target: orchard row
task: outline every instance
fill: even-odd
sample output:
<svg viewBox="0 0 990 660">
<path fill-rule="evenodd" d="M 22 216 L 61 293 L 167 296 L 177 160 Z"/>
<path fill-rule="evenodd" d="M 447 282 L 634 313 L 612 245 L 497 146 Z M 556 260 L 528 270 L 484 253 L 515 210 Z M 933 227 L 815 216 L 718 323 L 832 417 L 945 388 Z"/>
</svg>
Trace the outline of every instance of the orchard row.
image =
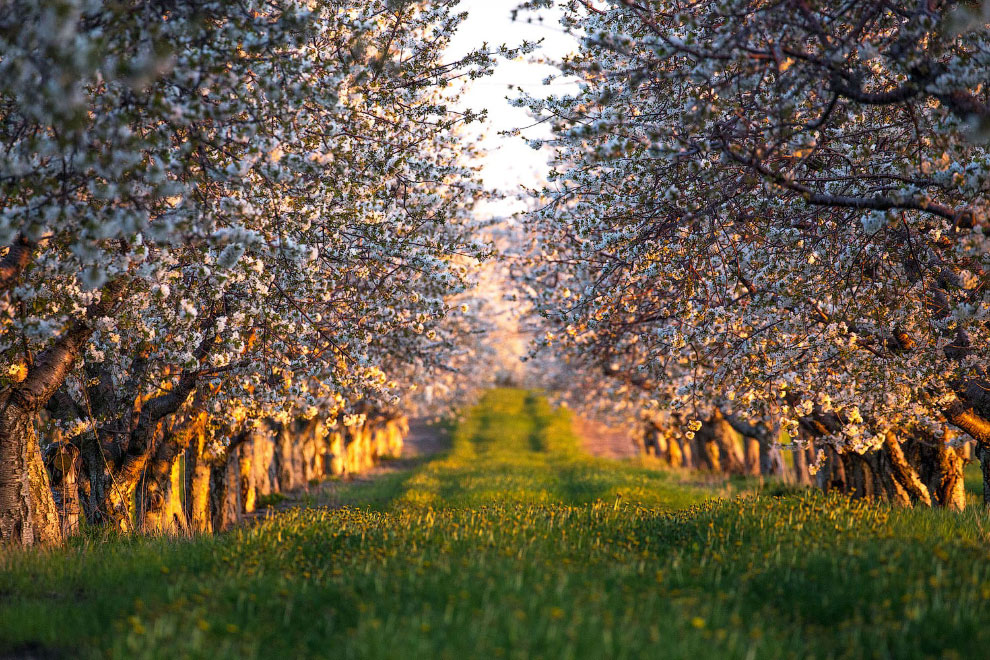
<svg viewBox="0 0 990 660">
<path fill-rule="evenodd" d="M 851 492 L 928 505 L 963 506 L 960 472 L 966 444 L 975 441 L 990 478 L 990 159 L 990 4 L 944 2 L 763 2 L 751 0 L 706 0 L 694 3 L 617 1 L 605 3 L 564 2 L 564 24 L 582 36 L 581 49 L 561 64 L 561 73 L 578 79 L 578 93 L 518 100 L 555 130 L 544 143 L 555 151 L 555 170 L 534 216 L 528 268 L 519 271 L 530 300 L 546 319 L 543 341 L 567 364 L 562 375 L 587 398 L 649 419 L 651 438 L 710 453 L 730 428 L 769 451 L 782 443 L 800 461 L 812 447 L 810 470 L 828 470 L 827 483 Z M 742 462 L 723 450 L 720 466 Z"/>
<path fill-rule="evenodd" d="M 0 540 L 15 543 L 58 542 L 70 512 L 57 510 L 39 445 L 61 466 L 50 478 L 76 483 L 88 522 L 129 528 L 135 508 L 160 512 L 167 499 L 147 491 L 151 482 L 170 474 L 194 434 L 206 455 L 225 466 L 238 439 L 263 428 L 296 429 L 316 419 L 351 439 L 377 420 L 397 419 L 400 397 L 466 361 L 462 339 L 480 326 L 459 298 L 488 248 L 476 240 L 471 210 L 484 191 L 470 162 L 475 147 L 458 132 L 478 115 L 454 110 L 459 81 L 487 74 L 499 52 L 481 49 L 450 62 L 443 53 L 460 19 L 453 2 L 327 1 L 118 3 L 24 0 L 0 11 L 0 246 L 0 351 L 3 367 L 0 407 Z"/>
</svg>

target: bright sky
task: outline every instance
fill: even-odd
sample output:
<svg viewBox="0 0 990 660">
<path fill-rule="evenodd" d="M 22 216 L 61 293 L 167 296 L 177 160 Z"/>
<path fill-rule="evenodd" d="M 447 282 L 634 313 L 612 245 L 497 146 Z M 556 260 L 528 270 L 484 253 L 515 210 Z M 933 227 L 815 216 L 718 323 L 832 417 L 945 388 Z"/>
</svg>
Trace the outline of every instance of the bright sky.
<svg viewBox="0 0 990 660">
<path fill-rule="evenodd" d="M 500 61 L 493 75 L 471 82 L 462 100 L 462 107 L 489 111 L 484 126 L 476 124 L 470 127 L 476 136 L 480 135 L 486 154 L 481 161 L 483 178 L 487 188 L 501 191 L 510 196 L 505 199 L 481 203 L 475 211 L 483 217 L 506 218 L 529 207 L 522 199 L 511 197 L 519 193 L 521 186 L 538 187 L 545 179 L 548 169 L 548 153 L 532 150 L 523 138 L 499 136 L 499 132 L 532 125 L 532 119 L 524 109 L 511 106 L 506 97 L 517 97 L 516 85 L 534 96 L 575 91 L 574 87 L 563 82 L 555 82 L 549 87 L 543 85 L 544 78 L 556 72 L 556 68 L 532 61 L 541 58 L 556 60 L 577 49 L 577 41 L 560 28 L 557 13 L 544 12 L 542 22 L 533 14 L 520 14 L 518 21 L 512 21 L 511 12 L 522 0 L 462 0 L 460 9 L 468 13 L 448 51 L 448 59 L 455 59 L 486 42 L 494 48 L 502 44 L 515 47 L 525 40 L 542 42 L 540 49 L 519 61 Z M 492 342 L 498 355 L 494 357 L 501 373 L 513 373 L 517 379 L 524 376 L 521 358 L 529 349 L 530 332 L 520 330 L 522 307 L 506 294 L 515 287 L 506 277 L 501 259 L 480 272 L 477 293 L 487 300 L 487 312 L 498 327 Z M 550 134 L 547 127 L 537 127 L 523 133 L 530 137 Z"/>
<path fill-rule="evenodd" d="M 532 60 L 543 57 L 555 60 L 577 48 L 577 41 L 560 27 L 557 13 L 542 12 L 543 21 L 539 22 L 534 14 L 520 14 L 517 21 L 512 21 L 511 12 L 521 0 L 463 0 L 460 7 L 469 14 L 449 48 L 450 57 L 456 57 L 486 42 L 493 47 L 503 44 L 514 46 L 525 40 L 544 40 L 539 51 L 518 61 L 501 61 L 492 76 L 474 81 L 463 98 L 463 106 L 475 109 L 488 109 L 488 119 L 483 129 L 475 125 L 475 129 L 483 132 L 483 145 L 488 153 L 483 160 L 483 179 L 488 186 L 514 195 L 521 185 L 536 186 L 544 179 L 548 169 L 547 154 L 531 149 L 521 137 L 505 137 L 498 135 L 499 131 L 523 127 L 533 123 L 525 109 L 512 107 L 505 98 L 517 96 L 510 86 L 520 86 L 534 96 L 571 91 L 571 86 L 556 80 L 549 89 L 543 85 L 543 79 L 556 71 L 553 67 L 537 63 Z M 522 209 L 521 203 L 510 199 L 487 208 L 490 213 L 506 215 Z M 532 137 L 547 133 L 540 127 L 525 133 Z"/>
</svg>

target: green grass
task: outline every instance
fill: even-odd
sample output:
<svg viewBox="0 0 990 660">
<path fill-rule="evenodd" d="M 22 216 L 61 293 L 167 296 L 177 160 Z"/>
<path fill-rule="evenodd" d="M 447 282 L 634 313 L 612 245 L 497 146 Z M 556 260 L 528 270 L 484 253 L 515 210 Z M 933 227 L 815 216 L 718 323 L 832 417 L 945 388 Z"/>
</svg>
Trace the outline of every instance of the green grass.
<svg viewBox="0 0 990 660">
<path fill-rule="evenodd" d="M 690 484 L 690 477 L 581 455 L 564 411 L 552 411 L 540 397 L 516 390 L 495 390 L 453 426 L 449 453 L 413 469 L 339 491 L 346 508 L 295 510 L 226 535 L 183 541 L 131 538 L 102 543 L 83 538 L 67 549 L 42 555 L 13 553 L 0 560 L 0 654 L 18 649 L 120 657 L 567 658 L 983 657 L 990 646 L 990 522 L 982 512 L 904 511 L 806 493 L 728 498 L 728 485 L 712 489 Z"/>
<path fill-rule="evenodd" d="M 257 496 L 256 507 L 259 509 L 276 507 L 287 499 L 286 495 L 282 493 L 277 492 L 264 495 Z"/>
<path fill-rule="evenodd" d="M 967 502 L 968 506 L 976 506 L 982 503 L 983 495 L 982 471 L 978 460 L 973 460 L 966 464 L 964 468 L 964 484 L 967 495 Z"/>
</svg>

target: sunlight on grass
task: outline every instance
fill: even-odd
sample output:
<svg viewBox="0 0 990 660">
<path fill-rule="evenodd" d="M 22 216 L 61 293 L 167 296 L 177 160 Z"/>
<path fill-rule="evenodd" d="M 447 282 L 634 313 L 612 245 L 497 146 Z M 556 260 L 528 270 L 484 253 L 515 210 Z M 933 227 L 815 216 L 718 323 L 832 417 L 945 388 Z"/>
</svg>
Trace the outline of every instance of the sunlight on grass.
<svg viewBox="0 0 990 660">
<path fill-rule="evenodd" d="M 633 463 L 621 464 L 583 454 L 572 430 L 568 410 L 552 410 L 543 397 L 522 391 L 504 389 L 490 392 L 453 432 L 453 449 L 447 457 L 432 463 L 408 482 L 408 489 L 399 500 L 398 506 L 475 507 L 495 503 L 559 503 L 571 505 L 585 505 L 599 500 L 611 502 L 624 498 L 628 502 L 657 507 L 683 507 L 712 497 L 711 490 L 678 485 L 675 475 Z"/>
<path fill-rule="evenodd" d="M 491 392 L 452 429 L 452 451 L 413 470 L 343 489 L 343 508 L 296 509 L 219 537 L 185 540 L 127 538 L 103 542 L 82 538 L 67 550 L 45 554 L 15 553 L 4 556 L 0 577 L 0 650 L 47 649 L 70 655 L 127 657 L 542 658 L 676 658 L 895 657 L 981 657 L 989 642 L 990 574 L 987 516 L 982 512 L 906 511 L 812 493 L 713 500 L 711 490 L 679 483 L 679 475 L 581 454 L 566 411 L 551 409 L 541 397 L 513 389 Z"/>
</svg>

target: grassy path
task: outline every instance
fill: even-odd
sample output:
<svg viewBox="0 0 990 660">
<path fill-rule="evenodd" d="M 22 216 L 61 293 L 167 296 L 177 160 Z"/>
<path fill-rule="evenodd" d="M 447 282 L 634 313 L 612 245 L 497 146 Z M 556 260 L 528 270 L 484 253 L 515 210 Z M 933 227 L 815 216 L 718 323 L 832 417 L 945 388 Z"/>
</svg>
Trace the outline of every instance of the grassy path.
<svg viewBox="0 0 990 660">
<path fill-rule="evenodd" d="M 551 410 L 541 398 L 516 390 L 496 390 L 452 428 L 451 451 L 419 466 L 337 490 L 338 508 L 299 509 L 220 537 L 177 542 L 160 539 L 125 539 L 106 544 L 80 541 L 79 546 L 43 557 L 16 555 L 0 558 L 0 652 L 109 655 L 120 657 L 559 658 L 982 657 L 990 642 L 990 569 L 986 514 L 898 511 L 807 495 L 712 499 L 712 491 L 679 483 L 676 476 L 583 455 L 565 413 Z"/>
</svg>

